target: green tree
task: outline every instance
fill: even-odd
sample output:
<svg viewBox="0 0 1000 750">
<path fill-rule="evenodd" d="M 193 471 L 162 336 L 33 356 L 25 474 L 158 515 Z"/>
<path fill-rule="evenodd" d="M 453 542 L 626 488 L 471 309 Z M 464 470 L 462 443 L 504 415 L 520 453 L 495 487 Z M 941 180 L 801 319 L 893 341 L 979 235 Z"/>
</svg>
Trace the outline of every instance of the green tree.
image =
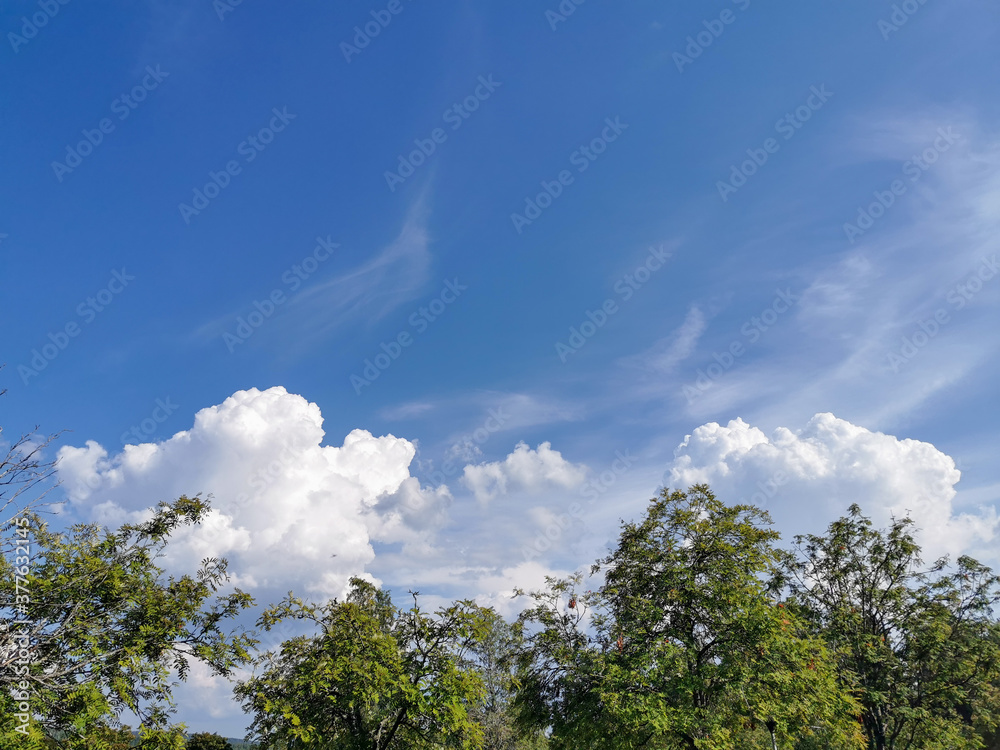
<svg viewBox="0 0 1000 750">
<path fill-rule="evenodd" d="M 237 686 L 236 692 L 246 711 L 254 715 L 250 736 L 266 746 L 285 740 L 289 748 L 310 746 L 372 750 L 442 747 L 480 748 L 483 730 L 469 717 L 469 708 L 482 700 L 483 680 L 467 663 L 468 649 L 482 638 L 486 622 L 483 611 L 471 602 L 460 602 L 431 616 L 420 611 L 415 593 L 413 607 L 405 611 L 393 605 L 389 593 L 355 577 L 346 601 L 311 605 L 293 596 L 264 612 L 259 625 L 267 629 L 285 618 L 310 620 L 318 627 L 318 635 L 296 637 L 283 643 L 278 653 L 266 653 L 258 662 L 260 673 Z"/>
<path fill-rule="evenodd" d="M 826 534 L 797 536 L 795 553 L 788 556 L 776 584 L 788 590 L 788 604 L 837 652 L 842 677 L 854 690 L 863 708 L 860 715 L 868 746 L 873 750 L 956 750 L 980 747 L 981 737 L 998 726 L 1000 648 L 993 608 L 1000 599 L 1000 578 L 970 557 L 959 557 L 953 570 L 945 557 L 924 568 L 909 518 L 893 520 L 888 529 L 876 529 L 857 505 L 852 505 L 848 515 L 831 524 Z"/>
<path fill-rule="evenodd" d="M 181 728 L 170 725 L 172 686 L 171 671 L 185 679 L 191 658 L 207 663 L 216 674 L 229 675 L 237 665 L 249 662 L 254 640 L 244 633 L 227 631 L 226 623 L 252 604 L 252 598 L 238 590 L 225 596 L 216 593 L 227 579 L 225 560 L 206 559 L 197 574 L 168 578 L 157 564 L 171 533 L 181 526 L 198 523 L 210 507 L 203 500 L 183 497 L 170 504 L 162 503 L 147 522 L 125 525 L 113 532 L 94 525 L 77 525 L 65 532 L 51 530 L 38 514 L 23 514 L 17 526 L 18 540 L 30 547 L 29 561 L 19 560 L 16 545 L 0 558 L 0 635 L 6 656 L 0 676 L 0 690 L 5 696 L 17 692 L 28 696 L 33 720 L 48 736 L 63 736 L 64 747 L 104 748 L 104 728 L 127 710 L 140 718 L 144 747 L 183 747 Z M 19 653 L 28 664 L 14 668 Z M 14 598 L 27 592 L 27 601 Z"/>
<path fill-rule="evenodd" d="M 977 723 L 985 750 L 1000 750 L 1000 711 L 981 712 L 977 719 Z M 983 703 L 993 706 L 1000 704 L 1000 674 L 993 679 L 989 696 Z M 992 634 L 993 647 L 1000 649 L 1000 625 L 995 625 Z"/>
<path fill-rule="evenodd" d="M 483 699 L 470 707 L 470 717 L 482 728 L 484 737 L 483 750 L 529 750 L 546 747 L 547 740 L 543 734 L 536 730 L 525 731 L 516 720 L 514 701 L 519 685 L 516 672 L 518 655 L 524 647 L 523 631 L 519 624 L 508 623 L 493 610 L 484 610 L 485 624 L 483 638 L 470 649 L 470 663 L 481 677 L 484 684 Z"/>
<path fill-rule="evenodd" d="M 702 484 L 686 492 L 662 490 L 639 523 L 624 523 L 615 551 L 592 567 L 591 574 L 605 574 L 600 590 L 581 592 L 582 576 L 550 582 L 547 590 L 533 593 L 535 605 L 524 613 L 523 621 L 535 627 L 525 659 L 525 689 L 519 699 L 523 719 L 531 725 L 551 727 L 554 748 L 696 748 L 716 750 L 762 746 L 771 741 L 764 727 L 771 721 L 777 740 L 786 744 L 823 736 L 841 748 L 859 747 L 860 737 L 851 718 L 856 709 L 850 695 L 838 685 L 833 663 L 821 641 L 803 635 L 800 621 L 767 596 L 766 584 L 780 558 L 768 514 L 750 505 L 726 506 Z"/>
<path fill-rule="evenodd" d="M 129 750 L 139 743 L 130 726 L 113 727 L 105 725 L 99 725 L 88 729 L 85 747 L 103 750 Z"/>
<path fill-rule="evenodd" d="M 187 740 L 185 750 L 233 750 L 233 747 L 227 738 L 221 736 L 216 733 L 203 733 L 192 734 Z"/>
</svg>

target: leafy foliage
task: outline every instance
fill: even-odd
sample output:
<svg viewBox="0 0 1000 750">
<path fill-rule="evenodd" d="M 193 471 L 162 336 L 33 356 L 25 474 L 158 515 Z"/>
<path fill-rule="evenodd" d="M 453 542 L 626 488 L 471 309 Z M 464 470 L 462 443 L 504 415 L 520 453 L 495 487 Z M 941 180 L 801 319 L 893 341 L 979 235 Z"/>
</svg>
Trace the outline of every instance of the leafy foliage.
<svg viewBox="0 0 1000 750">
<path fill-rule="evenodd" d="M 485 624 L 483 637 L 470 648 L 470 663 L 483 680 L 484 690 L 482 700 L 470 706 L 470 718 L 482 727 L 484 738 L 483 750 L 530 750 L 547 747 L 547 737 L 537 729 L 526 730 L 517 724 L 514 703 L 520 684 L 517 675 L 517 656 L 524 646 L 523 630 L 517 623 L 509 624 L 493 610 L 483 610 Z"/>
<path fill-rule="evenodd" d="M 703 485 L 686 492 L 664 490 L 650 505 L 642 522 L 624 524 L 616 550 L 592 568 L 591 573 L 603 572 L 606 580 L 598 591 L 579 592 L 582 576 L 550 583 L 548 590 L 531 594 L 536 604 L 521 617 L 538 628 L 525 655 L 526 690 L 519 700 L 527 723 L 552 727 L 554 748 L 732 748 L 749 746 L 770 719 L 781 741 L 823 733 L 845 748 L 860 746 L 860 736 L 849 720 L 856 706 L 839 684 L 825 645 L 805 633 L 800 622 L 767 596 L 766 581 L 780 558 L 767 514 L 749 505 L 725 506 Z"/>
<path fill-rule="evenodd" d="M 27 680 L 34 715 L 48 736 L 63 732 L 88 747 L 101 747 L 104 741 L 93 733 L 126 710 L 141 718 L 144 747 L 183 747 L 181 731 L 168 723 L 171 710 L 171 669 L 184 679 L 192 658 L 202 660 L 217 674 L 228 675 L 237 665 L 248 662 L 255 641 L 246 634 L 226 632 L 226 623 L 252 604 L 252 598 L 240 591 L 212 598 L 227 579 L 225 560 L 206 559 L 197 574 L 166 578 L 157 563 L 171 533 L 181 526 L 198 523 L 210 507 L 200 499 L 183 497 L 170 504 L 162 503 L 147 522 L 124 525 L 114 533 L 92 525 L 78 525 L 65 532 L 53 532 L 37 513 L 26 515 L 33 556 L 25 577 L 30 599 L 20 616 L 15 608 L 15 567 L 10 555 L 0 558 L 0 638 L 6 647 L 13 646 L 14 618 L 25 620 L 27 636 L 30 668 L 0 670 L 0 688 L 5 694 Z"/>
<path fill-rule="evenodd" d="M 788 590 L 789 604 L 808 624 L 811 632 L 822 638 L 836 651 L 842 680 L 853 689 L 861 704 L 860 719 L 870 748 L 877 750 L 947 750 L 980 747 L 982 726 L 996 727 L 1000 716 L 1000 641 L 993 610 L 1000 598 L 1000 578 L 971 557 L 959 557 L 953 570 L 946 557 L 923 569 L 910 519 L 894 520 L 886 531 L 877 529 L 855 504 L 848 515 L 831 524 L 826 536 L 808 535 L 796 537 L 796 553 L 787 557 L 775 584 Z"/>
<path fill-rule="evenodd" d="M 250 736 L 268 748 L 540 750 L 544 748 L 684 750 L 854 750 L 1000 750 L 1000 577 L 970 556 L 923 565 L 909 518 L 878 530 L 856 505 L 822 535 L 796 536 L 794 550 L 782 552 L 767 513 L 750 505 L 725 505 L 704 485 L 659 494 L 639 521 L 623 524 L 615 547 L 590 569 L 591 591 L 582 574 L 547 581 L 515 624 L 467 600 L 425 614 L 414 593 L 412 608 L 397 608 L 387 591 L 354 577 L 345 600 L 318 605 L 290 596 L 261 615 L 259 626 L 269 630 L 284 619 L 311 622 L 316 633 L 286 640 L 278 651 L 250 657 L 258 641 L 231 623 L 253 602 L 244 592 L 219 593 L 228 578 L 225 560 L 205 559 L 195 574 L 168 578 L 158 564 L 172 533 L 203 518 L 210 506 L 196 497 L 159 505 L 148 520 L 111 531 L 89 524 L 53 532 L 25 493 L 45 487 L 53 469 L 39 453 L 48 442 L 22 436 L 0 461 L 0 513 L 24 518 L 33 553 L 26 568 L 7 520 L 0 558 L 0 750 L 126 750 L 233 750 L 234 744 L 216 734 L 185 735 L 183 725 L 171 725 L 173 673 L 185 678 L 191 658 L 201 660 L 222 676 L 253 660 L 256 672 L 235 690 L 253 720 Z M 19 727 L 19 695 L 29 695 L 33 721 Z M 118 723 L 127 711 L 140 717 L 138 733 Z M 30 667 L 14 669 L 21 648 L 30 655 Z M 18 577 L 31 601 L 15 600 Z"/>
<path fill-rule="evenodd" d="M 293 596 L 264 613 L 260 623 L 265 629 L 288 617 L 313 621 L 320 631 L 316 636 L 293 638 L 282 645 L 279 653 L 267 653 L 258 661 L 261 672 L 235 689 L 247 711 L 253 713 L 252 736 L 266 746 L 284 740 L 290 748 L 310 744 L 332 748 L 370 749 L 450 747 L 481 748 L 484 732 L 470 717 L 468 708 L 482 700 L 484 687 L 482 677 L 467 664 L 466 655 L 471 646 L 483 637 L 486 623 L 482 610 L 471 602 L 460 602 L 431 616 L 420 611 L 415 593 L 413 608 L 404 611 L 394 606 L 388 593 L 361 579 L 353 577 L 348 598 L 320 606 L 309 604 Z"/>
</svg>

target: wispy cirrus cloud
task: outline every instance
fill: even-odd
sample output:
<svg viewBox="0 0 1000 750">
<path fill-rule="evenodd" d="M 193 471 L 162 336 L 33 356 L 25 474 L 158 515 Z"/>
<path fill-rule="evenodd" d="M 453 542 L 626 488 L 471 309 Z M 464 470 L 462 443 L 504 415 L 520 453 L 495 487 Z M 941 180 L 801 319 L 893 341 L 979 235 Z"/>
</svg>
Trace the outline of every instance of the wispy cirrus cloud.
<svg viewBox="0 0 1000 750">
<path fill-rule="evenodd" d="M 396 239 L 367 262 L 348 272 L 310 286 L 301 293 L 295 302 L 296 314 L 302 317 L 306 335 L 322 336 L 349 324 L 357 324 L 362 317 L 368 324 L 380 320 L 400 306 L 419 297 L 428 280 L 431 261 L 426 213 L 422 201 L 412 209 Z"/>
<path fill-rule="evenodd" d="M 749 343 L 740 334 L 742 317 L 758 311 L 735 312 L 731 303 L 713 313 L 712 337 L 690 312 L 680 327 L 645 350 L 618 362 L 650 372 L 642 386 L 620 391 L 639 400 L 662 399 L 696 420 L 740 413 L 752 418 L 766 414 L 769 420 L 792 421 L 814 413 L 817 405 L 836 410 L 854 420 L 887 428 L 915 418 L 930 400 L 969 378 L 995 353 L 995 322 L 1000 304 L 1000 273 L 992 280 L 1000 222 L 1000 143 L 974 119 L 932 112 L 875 117 L 865 122 L 865 132 L 848 134 L 846 163 L 895 165 L 882 177 L 856 188 L 858 207 L 865 210 L 898 179 L 905 188 L 875 219 L 852 244 L 842 231 L 819 261 L 810 253 L 786 271 L 801 299 L 723 372 L 697 400 L 687 404 L 681 389 L 694 378 L 695 368 L 677 368 L 680 360 L 728 361 L 726 351 L 731 342 Z M 743 275 L 725 280 L 729 288 L 744 288 L 749 280 Z M 843 224 L 858 222 L 858 208 L 851 208 L 840 219 Z M 962 291 L 970 281 L 974 295 Z M 692 310 L 706 305 L 695 299 Z"/>
<path fill-rule="evenodd" d="M 397 236 L 369 260 L 347 271 L 331 276 L 322 269 L 303 279 L 287 271 L 275 279 L 274 289 L 283 293 L 285 299 L 252 335 L 259 340 L 273 341 L 279 338 L 285 347 L 285 353 L 303 351 L 347 326 L 358 327 L 374 324 L 401 306 L 419 297 L 428 281 L 432 258 L 425 201 L 422 197 L 410 210 Z M 252 297 L 245 304 L 198 327 L 193 336 L 203 341 L 218 339 L 228 332 L 248 339 L 236 329 L 238 318 L 248 316 L 254 309 Z M 335 251 L 340 263 L 353 251 L 341 244 Z M 270 291 L 265 290 L 256 295 L 266 306 Z M 293 350 L 287 347 L 293 341 Z"/>
<path fill-rule="evenodd" d="M 688 359 L 696 350 L 698 342 L 708 325 L 705 315 L 698 305 L 691 305 L 682 324 L 668 335 L 660 339 L 644 352 L 624 358 L 620 362 L 624 366 L 662 375 L 673 373 L 681 363 Z"/>
</svg>

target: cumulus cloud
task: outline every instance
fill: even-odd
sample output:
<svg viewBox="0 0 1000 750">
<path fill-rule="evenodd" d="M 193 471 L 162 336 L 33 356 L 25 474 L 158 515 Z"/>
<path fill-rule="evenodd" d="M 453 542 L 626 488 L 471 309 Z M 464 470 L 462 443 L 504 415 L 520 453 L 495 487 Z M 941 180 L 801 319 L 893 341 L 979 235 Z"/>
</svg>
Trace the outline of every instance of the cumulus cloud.
<svg viewBox="0 0 1000 750">
<path fill-rule="evenodd" d="M 522 441 L 503 461 L 499 461 L 465 466 L 462 481 L 475 495 L 480 502 L 486 502 L 497 496 L 516 491 L 532 491 L 553 486 L 571 488 L 580 485 L 586 476 L 586 468 L 581 465 L 575 465 L 565 460 L 559 451 L 553 451 L 549 442 L 542 443 L 534 450 Z"/>
<path fill-rule="evenodd" d="M 697 483 L 708 483 L 723 500 L 750 502 L 771 509 L 780 527 L 793 529 L 795 533 L 818 530 L 856 501 L 878 524 L 907 515 L 915 520 L 928 559 L 944 553 L 957 554 L 968 552 L 990 555 L 991 542 L 998 532 L 998 518 L 993 507 L 982 507 L 977 514 L 954 512 L 953 503 L 960 474 L 951 458 L 929 443 L 873 432 L 824 412 L 816 415 L 798 432 L 779 426 L 769 438 L 763 431 L 737 418 L 724 427 L 714 422 L 697 427 L 676 449 L 675 458 L 663 479 L 669 487 L 684 488 Z"/>
<path fill-rule="evenodd" d="M 476 602 L 482 606 L 490 606 L 506 618 L 514 618 L 532 602 L 526 597 L 515 597 L 515 589 L 521 589 L 527 592 L 544 589 L 547 577 L 560 578 L 567 578 L 573 571 L 550 568 L 536 561 L 525 561 L 503 569 L 483 571 L 477 576 L 477 584 L 480 591 L 485 592 L 475 597 Z"/>
<path fill-rule="evenodd" d="M 72 508 L 86 519 L 111 524 L 142 517 L 151 505 L 185 494 L 212 494 L 213 511 L 199 528 L 182 530 L 168 549 L 167 563 L 189 568 L 206 556 L 227 556 L 241 586 L 283 590 L 293 588 L 324 596 L 340 595 L 349 577 L 363 572 L 375 557 L 371 542 L 397 543 L 416 552 L 426 549 L 430 532 L 444 522 L 451 497 L 447 487 L 424 489 L 408 472 L 416 447 L 409 441 L 391 435 L 376 437 L 361 429 L 350 432 L 339 446 L 323 446 L 323 417 L 317 405 L 280 387 L 237 392 L 223 403 L 197 412 L 193 427 L 161 443 L 127 446 L 114 456 L 93 440 L 82 447 L 64 447 L 59 454 L 59 473 Z"/>
</svg>

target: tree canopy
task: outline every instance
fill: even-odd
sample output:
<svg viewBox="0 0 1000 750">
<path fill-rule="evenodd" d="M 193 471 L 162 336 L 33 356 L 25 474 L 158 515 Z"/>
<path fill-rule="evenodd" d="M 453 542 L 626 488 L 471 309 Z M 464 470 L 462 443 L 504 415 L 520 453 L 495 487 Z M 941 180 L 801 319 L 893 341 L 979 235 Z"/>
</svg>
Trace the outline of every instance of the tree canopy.
<svg viewBox="0 0 1000 750">
<path fill-rule="evenodd" d="M 227 579 L 226 561 L 207 558 L 193 575 L 169 576 L 156 563 L 171 533 L 181 526 L 200 522 L 209 505 L 197 498 L 182 497 L 172 503 L 162 503 L 146 522 L 124 525 L 114 532 L 92 525 L 77 525 L 64 532 L 54 532 L 38 513 L 21 513 L 16 529 L 31 553 L 29 566 L 17 546 L 0 559 L 0 615 L 6 657 L 0 680 L 3 695 L 30 695 L 33 723 L 47 735 L 62 735 L 87 747 L 100 747 L 92 728 L 113 725 L 125 711 L 139 717 L 148 747 L 158 738 L 169 747 L 178 745 L 181 730 L 172 726 L 172 672 L 185 679 L 191 659 L 201 660 L 217 674 L 230 675 L 235 667 L 249 661 L 255 641 L 249 634 L 228 628 L 231 620 L 253 603 L 251 597 L 239 590 L 223 595 L 216 592 Z"/>
<path fill-rule="evenodd" d="M 52 473 L 31 438 L 23 437 L 0 463 L 0 508 L 5 512 L 0 577 L 0 748 L 122 750 L 127 747 L 224 750 L 232 745 L 218 734 L 192 733 L 173 720 L 173 677 L 184 678 L 193 659 L 232 680 L 238 667 L 253 664 L 253 673 L 233 688 L 251 722 L 250 739 L 267 748 L 538 750 L 544 748 L 631 750 L 776 750 L 1000 750 L 1000 575 L 969 556 L 923 564 L 911 519 L 894 519 L 881 530 L 855 504 L 823 533 L 798 536 L 785 550 L 767 512 L 751 505 L 728 505 L 705 486 L 659 492 L 639 520 L 622 523 L 615 545 L 588 570 L 549 580 L 541 590 L 516 592 L 526 606 L 513 623 L 468 599 L 425 612 L 416 592 L 407 608 L 394 603 L 389 591 L 355 576 L 344 598 L 316 604 L 293 595 L 265 609 L 256 626 L 268 631 L 283 621 L 299 621 L 313 632 L 285 640 L 277 649 L 259 654 L 257 635 L 236 625 L 254 600 L 228 585 L 227 561 L 208 557 L 191 573 L 172 577 L 158 564 L 172 535 L 209 513 L 208 502 L 184 496 L 150 510 L 146 520 L 110 529 L 87 523 L 55 531 L 25 492 L 41 488 Z M 120 722 L 131 715 L 140 721 L 136 733 Z"/>
<path fill-rule="evenodd" d="M 260 623 L 265 629 L 288 617 L 313 621 L 319 632 L 285 641 L 277 653 L 268 652 L 259 659 L 260 673 L 235 688 L 247 711 L 253 714 L 252 737 L 267 745 L 283 739 L 291 747 L 313 743 L 322 747 L 377 750 L 442 747 L 481 748 L 483 729 L 470 718 L 469 707 L 482 699 L 484 688 L 482 677 L 466 662 L 467 651 L 484 636 L 486 621 L 479 607 L 465 600 L 430 615 L 420 610 L 416 593 L 411 609 L 396 608 L 387 592 L 360 578 L 353 578 L 347 599 L 319 605 L 308 604 L 290 594 L 287 600 L 265 612 Z"/>
<path fill-rule="evenodd" d="M 1000 638 L 994 609 L 1000 598 L 1000 577 L 971 557 L 961 556 L 952 566 L 946 557 L 923 566 L 911 519 L 894 519 L 888 529 L 876 529 L 857 504 L 851 506 L 847 515 L 831 524 L 826 534 L 797 536 L 794 553 L 787 555 L 775 584 L 787 591 L 789 608 L 807 624 L 810 632 L 828 643 L 835 650 L 840 676 L 861 703 L 861 721 L 869 748 L 876 750 L 948 750 L 980 747 L 983 726 L 997 727 L 1000 705 Z"/>
<path fill-rule="evenodd" d="M 547 590 L 531 594 L 536 605 L 522 615 L 523 622 L 537 626 L 525 658 L 526 688 L 520 699 L 527 722 L 551 726 L 554 747 L 673 748 L 743 748 L 770 723 L 779 740 L 820 735 L 835 738 L 841 748 L 858 747 L 861 739 L 852 720 L 857 705 L 839 683 L 826 644 L 808 634 L 800 621 L 766 593 L 766 584 L 780 557 L 767 514 L 749 505 L 726 506 L 703 485 L 686 492 L 665 490 L 651 502 L 642 521 L 624 524 L 616 549 L 590 570 L 604 575 L 599 590 L 579 592 L 581 577 L 551 582 Z"/>
</svg>

